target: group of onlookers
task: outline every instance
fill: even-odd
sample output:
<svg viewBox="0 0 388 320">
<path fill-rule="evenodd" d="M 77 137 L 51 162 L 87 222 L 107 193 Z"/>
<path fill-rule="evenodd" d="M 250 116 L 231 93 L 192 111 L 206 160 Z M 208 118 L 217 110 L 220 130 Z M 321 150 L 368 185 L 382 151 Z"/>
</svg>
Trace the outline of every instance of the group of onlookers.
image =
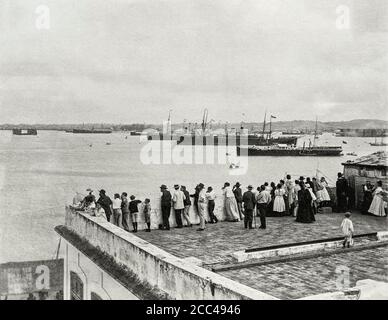
<svg viewBox="0 0 388 320">
<path fill-rule="evenodd" d="M 146 198 L 143 202 L 132 195 L 128 198 L 128 194 L 124 191 L 121 195 L 115 192 L 113 199 L 106 195 L 106 191 L 103 189 L 99 190 L 99 197 L 97 202 L 92 189 L 87 189 L 88 195 L 81 200 L 77 194 L 73 200 L 73 204 L 77 209 L 86 211 L 97 217 L 102 217 L 127 231 L 129 231 L 129 218 L 131 218 L 133 230 L 133 232 L 138 232 L 139 210 L 139 206 L 141 203 L 141 210 L 144 215 L 144 220 L 147 225 L 146 231 L 151 232 L 151 220 L 150 222 L 151 210 L 150 199 Z"/>
<path fill-rule="evenodd" d="M 260 217 L 260 229 L 266 229 L 266 217 L 294 216 L 297 222 L 310 223 L 315 221 L 315 215 L 321 207 L 330 207 L 334 205 L 327 189 L 328 184 L 323 176 L 320 179 L 300 176 L 298 180 L 292 180 L 290 175 L 287 175 L 285 180 L 280 180 L 277 184 L 265 182 L 254 190 L 252 185 L 247 185 L 247 189 L 244 193 L 239 182 L 232 186 L 229 182 L 225 182 L 222 188 L 224 217 L 226 221 L 236 222 L 242 220 L 246 229 L 252 229 L 256 217 Z M 158 228 L 165 230 L 170 230 L 170 211 L 174 209 L 177 228 L 192 227 L 192 222 L 189 215 L 190 207 L 193 206 L 199 218 L 199 226 L 198 231 L 204 231 L 207 223 L 218 223 L 218 218 L 214 213 L 217 194 L 210 185 L 206 188 L 202 182 L 195 187 L 194 193 L 190 194 L 184 185 L 174 184 L 174 190 L 170 192 L 165 184 L 160 186 L 161 196 L 161 209 L 162 221 Z M 151 210 L 150 199 L 138 200 L 133 194 L 128 198 L 127 192 L 115 193 L 112 201 L 106 194 L 105 190 L 99 190 L 99 197 L 97 201 L 92 189 L 87 189 L 88 195 L 82 199 L 78 193 L 73 201 L 78 209 L 89 211 L 92 215 L 105 217 L 108 221 L 129 231 L 129 219 L 131 219 L 133 232 L 138 232 L 139 213 L 144 215 L 144 220 L 147 225 L 146 231 L 151 232 Z M 368 180 L 364 187 L 363 213 L 367 212 L 379 216 L 386 216 L 384 198 L 388 195 L 382 188 L 382 182 L 378 181 L 376 187 L 372 186 Z M 336 207 L 338 212 L 348 212 L 349 187 L 348 182 L 339 172 L 336 184 Z M 208 218 L 206 219 L 206 209 Z"/>
</svg>

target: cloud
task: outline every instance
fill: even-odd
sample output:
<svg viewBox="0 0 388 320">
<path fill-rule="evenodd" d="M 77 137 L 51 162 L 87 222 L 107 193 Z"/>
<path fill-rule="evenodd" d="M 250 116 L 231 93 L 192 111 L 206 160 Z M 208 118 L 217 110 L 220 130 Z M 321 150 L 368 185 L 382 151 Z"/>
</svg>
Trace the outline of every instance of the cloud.
<svg viewBox="0 0 388 320">
<path fill-rule="evenodd" d="M 51 14 L 51 30 L 37 31 L 34 24 L 34 9 L 41 2 L 14 0 L 8 8 L 9 16 L 1 28 L 10 32 L 0 34 L 0 106 L 4 123 L 28 118 L 32 121 L 60 122 L 66 120 L 70 122 L 96 121 L 123 122 L 159 122 L 173 107 L 175 120 L 200 119 L 202 111 L 207 106 L 212 118 L 223 121 L 240 119 L 244 111 L 246 120 L 261 118 L 265 108 L 272 110 L 285 119 L 307 117 L 314 118 L 313 112 L 328 118 L 369 117 L 379 114 L 387 101 L 387 18 L 386 2 L 376 0 L 341 1 L 275 0 L 271 1 L 245 0 L 115 1 L 89 0 L 47 1 Z M 339 31 L 335 26 L 335 7 L 340 4 L 350 5 L 352 26 L 350 30 Z M 323 111 L 329 106 L 336 106 L 336 112 Z M 55 112 L 56 108 L 60 110 L 61 118 Z"/>
</svg>

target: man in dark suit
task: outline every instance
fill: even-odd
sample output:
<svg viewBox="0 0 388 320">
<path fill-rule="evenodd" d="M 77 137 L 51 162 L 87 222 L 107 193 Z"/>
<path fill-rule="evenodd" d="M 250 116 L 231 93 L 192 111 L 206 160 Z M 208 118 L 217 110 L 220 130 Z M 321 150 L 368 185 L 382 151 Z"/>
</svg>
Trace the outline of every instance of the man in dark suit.
<svg viewBox="0 0 388 320">
<path fill-rule="evenodd" d="M 100 204 L 103 209 L 104 209 L 107 219 L 108 223 L 112 214 L 111 205 L 112 207 L 112 201 L 108 195 L 107 197 L 105 190 L 103 189 L 102 188 L 99 192 L 99 198 L 97 202 L 99 204 Z"/>
<path fill-rule="evenodd" d="M 252 191 L 253 187 L 250 185 L 246 188 L 249 190 L 245 192 L 242 197 L 242 201 L 244 205 L 244 227 L 247 229 L 249 226 L 249 229 L 253 229 L 252 225 L 253 217 L 253 213 L 256 203 L 255 195 L 254 195 Z"/>
<path fill-rule="evenodd" d="M 161 198 L 161 209 L 162 213 L 163 225 L 162 223 L 163 230 L 170 230 L 169 219 L 170 214 L 171 210 L 171 202 L 172 198 L 171 193 L 167 190 L 167 186 L 162 184 L 160 188 L 162 193 Z"/>
<path fill-rule="evenodd" d="M 238 208 L 240 219 L 241 221 L 243 217 L 242 212 L 242 191 L 240 187 L 241 185 L 238 181 L 233 188 L 233 193 L 234 193 Z"/>
<path fill-rule="evenodd" d="M 336 182 L 336 186 L 337 206 L 337 210 L 340 212 L 346 212 L 348 208 L 347 198 L 348 196 L 348 183 L 347 181 L 343 176 L 340 172 L 337 174 L 338 178 Z"/>
</svg>

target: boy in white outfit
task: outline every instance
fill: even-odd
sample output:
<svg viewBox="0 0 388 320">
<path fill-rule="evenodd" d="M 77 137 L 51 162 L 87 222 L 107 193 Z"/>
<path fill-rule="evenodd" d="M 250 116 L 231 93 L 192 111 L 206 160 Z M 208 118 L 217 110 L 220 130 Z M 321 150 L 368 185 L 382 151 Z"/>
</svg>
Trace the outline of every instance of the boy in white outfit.
<svg viewBox="0 0 388 320">
<path fill-rule="evenodd" d="M 345 215 L 345 217 L 342 222 L 341 225 L 342 230 L 344 235 L 343 248 L 344 248 L 347 246 L 349 248 L 352 241 L 352 237 L 354 232 L 354 229 L 352 221 L 350 220 L 350 216 L 351 216 L 350 212 L 346 212 Z"/>
</svg>

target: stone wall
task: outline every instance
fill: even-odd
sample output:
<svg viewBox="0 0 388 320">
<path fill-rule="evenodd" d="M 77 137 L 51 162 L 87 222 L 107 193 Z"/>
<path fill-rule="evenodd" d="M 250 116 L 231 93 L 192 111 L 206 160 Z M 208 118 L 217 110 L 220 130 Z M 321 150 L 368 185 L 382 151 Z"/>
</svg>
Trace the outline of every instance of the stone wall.
<svg viewBox="0 0 388 320">
<path fill-rule="evenodd" d="M 251 288 L 178 258 L 122 229 L 107 222 L 100 218 L 96 218 L 66 207 L 66 226 L 88 241 L 93 245 L 113 257 L 116 262 L 125 266 L 137 275 L 141 281 L 146 282 L 164 292 L 173 299 L 211 299 L 275 299 L 274 297 Z"/>
</svg>

